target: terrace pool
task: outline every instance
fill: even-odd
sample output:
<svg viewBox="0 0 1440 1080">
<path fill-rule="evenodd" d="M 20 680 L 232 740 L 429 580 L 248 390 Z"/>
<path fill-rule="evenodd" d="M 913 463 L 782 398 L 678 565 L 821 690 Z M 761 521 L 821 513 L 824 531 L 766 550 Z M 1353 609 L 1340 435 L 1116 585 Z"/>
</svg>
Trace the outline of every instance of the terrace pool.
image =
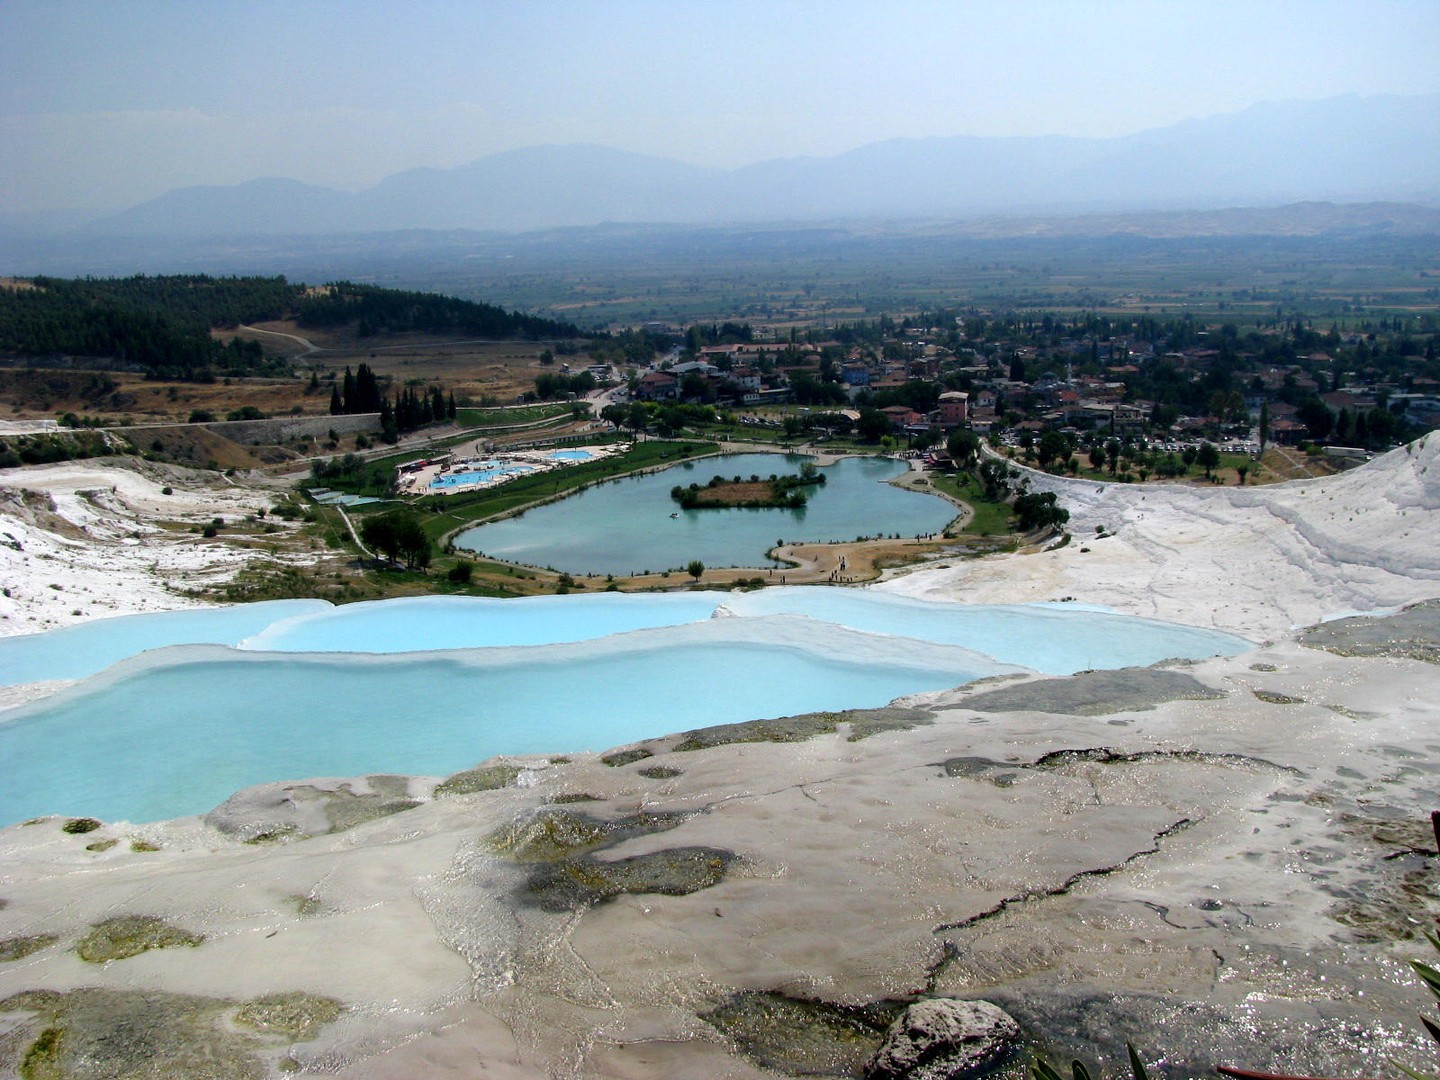
<svg viewBox="0 0 1440 1080">
<path fill-rule="evenodd" d="M 946 688 L 992 674 L 1027 669 L 1054 673 L 1241 652 L 1251 644 L 1233 636 L 1069 606 L 992 607 L 936 603 L 855 590 L 777 588 L 748 593 L 596 594 L 498 601 L 473 598 L 425 597 L 332 607 L 321 601 L 297 601 L 100 620 L 67 630 L 0 640 L 0 683 L 66 678 L 83 680 L 51 698 L 0 714 L 0 825 L 50 813 L 145 821 L 205 812 L 242 787 L 276 780 L 386 772 L 445 775 L 497 754 L 540 754 L 602 749 L 647 737 L 715 724 L 819 710 L 877 706 L 906 694 Z M 724 693 L 693 693 L 698 686 L 723 687 Z"/>
</svg>

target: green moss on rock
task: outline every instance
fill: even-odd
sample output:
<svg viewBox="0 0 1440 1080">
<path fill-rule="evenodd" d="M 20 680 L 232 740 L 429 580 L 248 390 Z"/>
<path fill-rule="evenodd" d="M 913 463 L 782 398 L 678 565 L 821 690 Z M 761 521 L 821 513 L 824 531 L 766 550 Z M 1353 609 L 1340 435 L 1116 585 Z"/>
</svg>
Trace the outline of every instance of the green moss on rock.
<svg viewBox="0 0 1440 1080">
<path fill-rule="evenodd" d="M 882 1002 L 868 1005 L 848 1006 L 765 991 L 745 991 L 734 994 L 700 1017 L 733 1041 L 741 1053 L 764 1068 L 789 1075 L 852 1077 L 862 1075 L 869 1059 L 880 1046 L 890 1023 L 904 1010 L 903 1002 Z"/>
<path fill-rule="evenodd" d="M 616 752 L 602 756 L 601 761 L 606 765 L 612 767 L 619 767 L 655 756 L 653 752 L 644 748 L 634 748 Z"/>
<path fill-rule="evenodd" d="M 1259 700 L 1268 704 L 1283 705 L 1303 704 L 1305 699 L 1277 692 L 1262 690 L 1252 690 L 1252 694 Z"/>
<path fill-rule="evenodd" d="M 849 724 L 849 741 L 856 741 L 884 731 L 902 730 L 934 722 L 934 714 L 918 709 L 892 707 L 814 713 L 716 726 L 685 732 L 671 749 L 676 752 L 696 751 L 727 744 L 767 742 L 786 743 L 801 742 L 817 736 L 836 733 L 842 724 Z"/>
<path fill-rule="evenodd" d="M 339 1017 L 343 1006 L 333 999 L 301 993 L 272 994 L 238 1006 L 231 1000 L 153 991 L 92 988 L 68 991 L 25 991 L 0 1002 L 0 1011 L 33 1013 L 33 1034 L 27 1047 L 21 1037 L 0 1043 L 0 1072 L 31 1080 L 260 1080 L 272 1074 L 267 1062 L 288 1043 L 314 1038 L 321 1026 Z"/>
<path fill-rule="evenodd" d="M 491 765 L 454 774 L 438 784 L 434 790 L 435 797 L 440 798 L 499 789 L 512 785 L 520 775 L 520 768 L 510 765 Z"/>
<path fill-rule="evenodd" d="M 62 831 L 71 834 L 82 834 L 94 831 L 102 827 L 103 823 L 95 818 L 76 818 L 67 820 L 62 826 Z"/>
<path fill-rule="evenodd" d="M 316 1036 L 322 1026 L 338 1019 L 343 1009 L 342 1003 L 333 998 L 293 991 L 266 995 L 243 1004 L 235 1013 L 235 1023 L 261 1033 L 281 1036 L 290 1041 L 308 1041 Z"/>
<path fill-rule="evenodd" d="M 21 936 L 0 940 L 0 962 L 8 962 L 17 960 L 55 944 L 59 940 L 56 935 L 44 934 L 42 935 Z"/>
<path fill-rule="evenodd" d="M 546 911 L 563 912 L 600 903 L 620 895 L 633 894 L 687 895 L 720 883 L 736 857 L 733 852 L 713 847 L 696 846 L 672 848 L 613 861 L 603 860 L 587 855 L 535 864 L 526 885 L 526 900 Z"/>
<path fill-rule="evenodd" d="M 93 925 L 90 932 L 77 943 L 76 952 L 81 959 L 94 964 L 133 957 L 148 950 L 178 947 L 196 947 L 204 941 L 204 936 L 174 926 L 155 916 L 141 915 L 126 915 L 112 918 Z"/>
</svg>

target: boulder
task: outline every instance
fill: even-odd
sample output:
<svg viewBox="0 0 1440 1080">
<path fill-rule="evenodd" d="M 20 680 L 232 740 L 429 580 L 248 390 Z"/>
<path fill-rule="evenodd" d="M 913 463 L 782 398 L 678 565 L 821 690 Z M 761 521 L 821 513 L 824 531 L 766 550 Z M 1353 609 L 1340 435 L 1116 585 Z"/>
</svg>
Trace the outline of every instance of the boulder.
<svg viewBox="0 0 1440 1080">
<path fill-rule="evenodd" d="M 989 1002 L 941 998 L 922 1000 L 911 1005 L 889 1026 L 882 1044 L 868 1064 L 865 1074 L 867 1080 L 950 1080 L 993 1065 L 1009 1053 L 1019 1039 L 1019 1026 L 1007 1013 Z"/>
</svg>

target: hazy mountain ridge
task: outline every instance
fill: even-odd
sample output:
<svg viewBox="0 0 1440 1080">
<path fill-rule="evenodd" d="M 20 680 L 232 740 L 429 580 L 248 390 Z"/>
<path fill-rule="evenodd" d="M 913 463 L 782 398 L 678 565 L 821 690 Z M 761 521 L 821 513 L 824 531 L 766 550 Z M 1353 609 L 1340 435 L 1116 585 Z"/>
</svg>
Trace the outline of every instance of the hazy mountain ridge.
<svg viewBox="0 0 1440 1080">
<path fill-rule="evenodd" d="M 392 175 L 369 189 L 354 194 L 283 179 L 263 179 L 232 186 L 183 188 L 94 223 L 86 230 L 114 236 L 168 236 L 363 233 L 406 229 L 523 231 L 611 222 L 708 223 L 877 217 L 969 217 L 999 214 L 1064 214 L 1199 209 L 1312 201 L 1406 201 L 1440 198 L 1440 97 L 1350 96 L 1315 102 L 1266 103 L 1235 113 L 1115 138 L 965 136 L 882 141 L 827 158 L 777 159 L 727 171 L 591 145 L 530 147 L 495 154 L 452 169 L 417 168 Z"/>
</svg>

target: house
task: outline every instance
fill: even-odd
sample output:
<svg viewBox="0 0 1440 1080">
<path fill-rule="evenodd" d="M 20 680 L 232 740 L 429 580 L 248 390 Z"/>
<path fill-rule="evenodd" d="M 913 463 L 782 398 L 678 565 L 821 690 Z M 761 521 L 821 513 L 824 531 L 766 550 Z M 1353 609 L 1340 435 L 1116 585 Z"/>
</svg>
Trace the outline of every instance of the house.
<svg viewBox="0 0 1440 1080">
<path fill-rule="evenodd" d="M 904 405 L 893 405 L 880 410 L 890 421 L 892 430 L 901 431 L 913 426 L 925 426 L 925 416 Z"/>
<path fill-rule="evenodd" d="M 748 365 L 742 364 L 734 367 L 729 373 L 726 381 L 733 384 L 742 391 L 760 391 L 762 384 L 761 373 L 756 369 Z"/>
<path fill-rule="evenodd" d="M 651 371 L 642 376 L 637 384 L 634 395 L 637 400 L 660 401 L 677 400 L 679 392 L 679 380 L 673 375 L 667 372 Z"/>
<path fill-rule="evenodd" d="M 952 428 L 965 423 L 968 418 L 969 398 L 968 393 L 960 391 L 948 391 L 940 394 L 937 413 L 940 426 L 944 428 Z"/>
</svg>

